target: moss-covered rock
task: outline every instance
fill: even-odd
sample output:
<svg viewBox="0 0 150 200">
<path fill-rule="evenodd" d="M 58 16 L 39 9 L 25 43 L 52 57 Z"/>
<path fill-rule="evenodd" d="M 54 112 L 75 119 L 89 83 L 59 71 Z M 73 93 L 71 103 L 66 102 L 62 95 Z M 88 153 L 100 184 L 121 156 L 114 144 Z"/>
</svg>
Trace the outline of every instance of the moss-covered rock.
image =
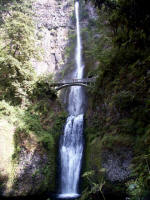
<svg viewBox="0 0 150 200">
<path fill-rule="evenodd" d="M 0 122 L 0 189 L 3 193 L 8 189 L 11 184 L 11 180 L 13 175 L 13 171 L 12 156 L 14 152 L 15 148 L 14 146 L 14 142 L 13 138 L 15 130 L 15 126 L 14 126 L 7 121 L 8 120 L 1 119 Z"/>
</svg>

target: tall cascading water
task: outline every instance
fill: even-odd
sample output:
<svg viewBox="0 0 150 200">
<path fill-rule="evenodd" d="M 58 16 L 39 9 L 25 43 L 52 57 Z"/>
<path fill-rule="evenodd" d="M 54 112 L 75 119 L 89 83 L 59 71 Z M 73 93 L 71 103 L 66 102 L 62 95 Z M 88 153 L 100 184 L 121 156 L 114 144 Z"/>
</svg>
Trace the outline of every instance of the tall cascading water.
<svg viewBox="0 0 150 200">
<path fill-rule="evenodd" d="M 79 196 L 78 191 L 78 186 L 80 174 L 81 166 L 83 151 L 83 129 L 84 107 L 84 93 L 82 87 L 78 86 L 73 86 L 70 90 L 68 104 L 69 117 L 67 119 L 65 126 L 64 133 L 61 138 L 60 141 L 60 158 L 61 166 L 60 191 L 59 198 L 74 198 Z M 82 79 L 83 78 L 83 74 L 84 66 L 82 63 L 82 55 L 81 57 L 82 49 L 80 32 L 79 15 L 79 3 L 78 0 L 75 4 L 76 25 L 77 39 L 76 52 L 75 57 L 76 55 L 76 67 L 75 72 L 72 78 Z"/>
</svg>

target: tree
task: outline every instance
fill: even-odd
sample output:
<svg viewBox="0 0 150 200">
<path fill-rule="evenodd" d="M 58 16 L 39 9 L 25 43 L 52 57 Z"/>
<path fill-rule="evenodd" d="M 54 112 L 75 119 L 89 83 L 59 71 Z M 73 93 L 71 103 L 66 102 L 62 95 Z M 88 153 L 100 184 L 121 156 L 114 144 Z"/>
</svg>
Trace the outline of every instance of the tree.
<svg viewBox="0 0 150 200">
<path fill-rule="evenodd" d="M 1 98 L 8 99 L 20 104 L 22 98 L 30 89 L 34 74 L 31 64 L 30 59 L 34 57 L 38 57 L 38 51 L 35 45 L 36 40 L 35 39 L 35 31 L 31 16 L 25 13 L 18 11 L 10 10 L 10 14 L 5 17 L 4 23 L 1 27 L 1 31 L 2 33 L 0 37 L 0 88 Z"/>
</svg>

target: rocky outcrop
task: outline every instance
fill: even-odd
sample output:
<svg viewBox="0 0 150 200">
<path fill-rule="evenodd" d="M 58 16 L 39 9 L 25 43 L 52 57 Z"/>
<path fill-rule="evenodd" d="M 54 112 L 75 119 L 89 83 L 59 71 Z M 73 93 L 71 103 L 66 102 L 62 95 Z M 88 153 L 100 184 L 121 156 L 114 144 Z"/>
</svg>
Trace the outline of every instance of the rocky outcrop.
<svg viewBox="0 0 150 200">
<path fill-rule="evenodd" d="M 57 71 L 61 69 L 61 66 L 65 65 L 66 62 L 65 57 L 65 47 L 67 46 L 69 38 L 68 34 L 70 29 L 71 29 L 75 26 L 72 25 L 71 18 L 73 14 L 74 8 L 74 2 L 72 1 L 60 0 L 62 1 L 54 0 L 36 0 L 33 6 L 36 15 L 35 19 L 37 28 L 36 34 L 39 39 L 37 45 L 41 48 L 43 52 L 41 54 L 41 61 L 39 61 L 33 60 L 32 62 L 35 69 L 38 75 L 45 73 L 51 73 L 55 74 Z"/>
<path fill-rule="evenodd" d="M 9 124 L 8 121 L 1 119 L 0 122 L 0 190 L 3 192 L 5 192 L 11 183 L 11 179 L 13 170 L 12 160 L 12 156 L 14 152 L 14 143 L 13 139 L 15 127 L 14 126 Z"/>
<path fill-rule="evenodd" d="M 106 169 L 106 173 L 107 179 L 111 181 L 112 182 L 119 181 L 119 182 L 127 180 L 130 176 L 131 172 L 130 167 L 132 159 L 132 151 L 130 149 L 122 147 L 123 148 L 117 148 L 115 152 L 107 150 L 105 150 L 102 154 L 102 167 Z"/>
<path fill-rule="evenodd" d="M 38 142 L 36 136 L 31 134 L 30 136 L 22 134 L 17 135 L 19 141 L 18 145 L 15 140 L 15 126 L 11 125 L 5 120 L 1 120 L 0 123 L 0 181 L 0 195 L 5 196 L 23 196 L 30 195 L 38 193 L 42 193 L 44 191 L 49 189 L 51 182 L 54 184 L 53 175 L 53 166 L 50 167 L 49 165 L 52 161 L 47 153 L 39 142 Z"/>
<path fill-rule="evenodd" d="M 15 196 L 23 196 L 30 195 L 38 193 L 41 193 L 46 190 L 51 181 L 53 181 L 51 175 L 52 174 L 50 168 L 49 163 L 50 163 L 48 154 L 40 144 L 35 136 L 36 135 L 25 136 L 25 137 L 20 134 L 20 151 L 18 155 L 17 162 L 14 166 L 14 170 L 15 174 L 14 181 L 15 184 L 13 184 L 10 193 L 10 195 Z M 51 169 L 53 169 L 53 166 L 51 166 Z"/>
</svg>

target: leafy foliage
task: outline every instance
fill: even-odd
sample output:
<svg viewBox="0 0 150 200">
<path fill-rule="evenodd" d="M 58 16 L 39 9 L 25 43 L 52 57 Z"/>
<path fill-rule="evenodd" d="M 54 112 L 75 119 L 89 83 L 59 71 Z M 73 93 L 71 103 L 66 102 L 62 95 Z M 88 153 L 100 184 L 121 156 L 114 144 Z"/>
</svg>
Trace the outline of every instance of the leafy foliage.
<svg viewBox="0 0 150 200">
<path fill-rule="evenodd" d="M 91 102 L 94 102 L 90 109 L 88 116 L 91 111 L 99 122 L 99 127 L 94 128 L 96 122 L 88 122 L 87 133 L 92 139 L 92 142 L 98 138 L 99 138 L 106 143 L 100 148 L 111 148 L 116 144 L 115 148 L 120 144 L 124 137 L 128 138 L 123 145 L 127 145 L 134 150 L 134 156 L 132 170 L 132 176 L 137 177 L 136 182 L 137 188 L 132 192 L 128 191 L 131 198 L 136 199 L 140 192 L 140 196 L 144 195 L 145 191 L 147 191 L 150 185 L 149 178 L 149 173 L 150 159 L 149 154 L 150 150 L 149 145 L 149 123 L 150 119 L 149 114 L 149 101 L 150 95 L 149 91 L 150 77 L 149 73 L 150 57 L 150 39 L 149 35 L 150 29 L 150 15 L 149 10 L 150 8 L 147 1 L 138 0 L 138 1 L 131 0 L 127 1 L 123 0 L 113 1 L 104 1 L 97 0 L 93 1 L 100 10 L 100 18 L 105 12 L 105 23 L 100 23 L 108 27 L 109 31 L 105 33 L 104 29 L 99 29 L 99 33 L 103 33 L 104 37 L 99 39 L 97 43 L 97 47 L 93 49 L 93 55 L 95 54 L 99 63 L 98 69 L 94 72 L 98 74 L 97 82 L 93 91 L 91 91 L 92 98 Z M 108 37 L 110 42 L 103 47 L 100 46 L 102 39 Z M 118 143 L 114 142 L 113 138 L 117 138 Z M 111 7 L 111 3 L 115 3 L 115 7 Z M 90 132 L 91 128 L 95 131 Z M 90 71 L 94 71 L 91 67 Z M 108 141 L 112 140 L 112 144 Z"/>
<path fill-rule="evenodd" d="M 108 8 L 112 9 L 116 8 L 116 5 L 117 1 L 115 0 L 92 0 L 95 5 L 96 6 L 100 9 L 103 7 L 101 6 L 106 6 L 106 8 Z M 85 0 L 87 1 L 89 0 Z"/>
<path fill-rule="evenodd" d="M 38 58 L 38 51 L 35 45 L 35 30 L 33 22 L 31 16 L 27 13 L 25 13 L 21 10 L 19 10 L 19 4 L 16 3 L 15 11 L 13 7 L 9 10 L 10 13 L 3 18 L 4 22 L 1 26 L 0 29 L 2 33 L 0 37 L 0 91 L 0 95 L 1 99 L 6 99 L 13 102 L 13 103 L 18 104 L 22 102 L 22 99 L 30 93 L 35 75 L 34 74 L 30 61 L 30 59 L 35 57 Z"/>
<path fill-rule="evenodd" d="M 94 194 L 96 194 L 96 196 L 99 200 L 100 196 L 102 196 L 102 199 L 105 200 L 105 197 L 102 190 L 104 185 L 105 185 L 104 175 L 105 173 L 105 169 L 103 168 L 99 170 L 97 171 L 99 172 L 92 171 L 88 171 L 83 174 L 82 177 L 87 179 L 89 184 L 89 187 L 84 190 L 82 195 L 81 200 L 87 199 L 88 196 L 89 199 L 93 199 L 92 196 Z M 95 177 L 97 177 L 97 184 L 95 181 Z M 99 191 L 101 195 L 98 195 L 98 193 Z"/>
</svg>

